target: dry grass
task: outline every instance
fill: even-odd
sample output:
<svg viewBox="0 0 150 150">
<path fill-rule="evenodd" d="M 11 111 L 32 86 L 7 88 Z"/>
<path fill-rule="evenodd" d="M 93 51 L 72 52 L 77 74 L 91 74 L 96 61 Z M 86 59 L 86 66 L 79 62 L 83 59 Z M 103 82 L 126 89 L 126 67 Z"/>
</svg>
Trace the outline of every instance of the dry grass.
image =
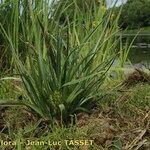
<svg viewBox="0 0 150 150">
<path fill-rule="evenodd" d="M 140 69 L 136 69 L 133 73 L 129 74 L 123 83 L 123 85 L 128 86 L 134 86 L 135 84 L 142 83 L 150 83 L 150 74 L 147 73 Z"/>
<path fill-rule="evenodd" d="M 100 149 L 106 149 L 111 150 L 116 149 L 117 145 L 116 141 L 118 140 L 121 144 L 121 145 L 120 149 L 118 147 L 118 150 L 148 150 L 150 146 L 150 138 L 149 140 L 150 134 L 150 112 L 145 113 L 145 114 L 135 118 L 136 117 L 122 116 L 118 115 L 120 114 L 113 114 L 113 113 L 109 115 L 104 113 L 100 111 L 96 111 L 90 116 L 84 115 L 79 119 L 78 123 L 78 127 L 81 128 L 86 128 L 87 136 L 88 138 L 93 139 L 96 144 L 97 145 L 98 145 Z"/>
</svg>

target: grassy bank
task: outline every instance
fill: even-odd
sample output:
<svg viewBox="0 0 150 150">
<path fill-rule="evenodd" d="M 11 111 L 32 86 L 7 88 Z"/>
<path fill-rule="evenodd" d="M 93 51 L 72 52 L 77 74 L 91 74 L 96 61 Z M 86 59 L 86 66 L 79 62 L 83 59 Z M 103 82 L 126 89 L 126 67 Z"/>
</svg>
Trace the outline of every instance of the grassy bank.
<svg viewBox="0 0 150 150">
<path fill-rule="evenodd" d="M 78 114 L 76 117 L 77 122 L 76 125 L 71 124 L 68 128 L 61 126 L 57 125 L 52 129 L 49 123 L 41 119 L 39 120 L 36 116 L 32 115 L 31 111 L 26 107 L 0 107 L 1 114 L 0 119 L 0 129 L 1 149 L 8 148 L 13 148 L 17 150 L 25 149 L 32 150 L 38 150 L 42 149 L 45 150 L 49 148 L 65 150 L 67 149 L 96 150 L 105 150 L 142 149 L 148 149 L 150 145 L 149 136 L 150 122 L 150 86 L 148 82 L 143 83 L 139 83 L 133 82 L 128 78 L 123 81 L 117 80 L 110 81 L 105 84 L 110 85 L 102 89 L 101 97 L 97 99 L 89 115 L 82 113 Z M 18 88 L 18 83 L 14 81 L 7 82 L 5 81 L 1 81 L 0 94 L 0 99 L 17 99 L 23 100 L 24 95 L 20 95 L 20 91 Z M 13 146 L 13 143 L 8 146 L 4 145 L 3 141 L 7 141 L 16 142 L 16 146 Z M 43 146 L 43 141 L 45 142 L 49 142 L 49 145 L 46 143 Z M 61 141 L 60 145 L 55 143 Z M 55 141 L 54 146 L 52 143 Z"/>
<path fill-rule="evenodd" d="M 125 34 L 138 34 L 136 33 L 143 34 L 150 34 L 150 27 L 145 27 L 137 29 L 130 30 L 130 29 L 122 32 Z"/>
</svg>

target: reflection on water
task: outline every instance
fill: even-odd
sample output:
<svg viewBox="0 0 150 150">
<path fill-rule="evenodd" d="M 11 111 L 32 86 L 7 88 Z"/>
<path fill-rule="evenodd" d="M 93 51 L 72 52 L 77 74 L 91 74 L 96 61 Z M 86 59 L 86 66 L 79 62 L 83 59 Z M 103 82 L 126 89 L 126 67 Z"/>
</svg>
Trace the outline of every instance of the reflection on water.
<svg viewBox="0 0 150 150">
<path fill-rule="evenodd" d="M 144 49 L 140 48 L 132 48 L 129 54 L 128 59 L 131 61 L 132 65 L 136 66 L 137 67 L 141 67 L 147 65 L 145 66 L 149 66 L 150 64 L 150 48 L 142 48 Z"/>
<path fill-rule="evenodd" d="M 149 48 L 150 42 L 150 36 L 138 36 L 136 40 L 134 41 L 133 48 L 131 48 L 128 58 L 132 64 L 134 66 L 140 68 L 145 67 L 143 66 L 150 67 L 150 46 Z"/>
</svg>

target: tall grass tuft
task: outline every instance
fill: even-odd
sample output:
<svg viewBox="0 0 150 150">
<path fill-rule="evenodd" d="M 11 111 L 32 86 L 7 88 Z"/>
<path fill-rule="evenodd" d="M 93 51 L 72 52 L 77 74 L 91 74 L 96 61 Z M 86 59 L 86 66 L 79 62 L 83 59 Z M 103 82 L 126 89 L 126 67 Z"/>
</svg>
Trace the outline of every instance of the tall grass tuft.
<svg viewBox="0 0 150 150">
<path fill-rule="evenodd" d="M 81 112 L 90 112 L 92 103 L 95 98 L 99 97 L 100 93 L 100 88 L 115 58 L 117 51 L 116 47 L 119 40 L 115 36 L 118 31 L 117 21 L 119 16 L 112 18 L 112 11 L 108 13 L 105 8 L 105 3 L 97 3 L 94 1 L 89 5 L 83 2 L 83 6 L 81 8 L 76 0 L 72 1 L 63 1 L 53 2 L 49 5 L 49 0 L 32 1 L 12 0 L 13 12 L 15 12 L 11 15 L 13 26 L 13 28 L 9 29 L 5 28 L 3 24 L 1 24 L 1 30 L 4 36 L 7 40 L 12 54 L 13 63 L 17 73 L 19 74 L 22 80 L 27 96 L 26 100 L 19 102 L 22 104 L 32 109 L 37 114 L 43 118 L 52 122 L 57 121 L 64 124 L 68 124 L 71 120 L 75 121 L 76 115 Z M 72 9 L 71 13 L 68 12 Z"/>
</svg>

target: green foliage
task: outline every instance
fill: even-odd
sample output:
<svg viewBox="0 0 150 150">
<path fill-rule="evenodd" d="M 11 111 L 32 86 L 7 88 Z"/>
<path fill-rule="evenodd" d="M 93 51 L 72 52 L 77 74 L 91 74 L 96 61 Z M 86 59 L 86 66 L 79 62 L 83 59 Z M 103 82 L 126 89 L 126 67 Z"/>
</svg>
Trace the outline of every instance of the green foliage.
<svg viewBox="0 0 150 150">
<path fill-rule="evenodd" d="M 52 124 L 56 119 L 59 123 L 63 123 L 67 124 L 71 122 L 75 122 L 76 115 L 80 112 L 90 112 L 91 104 L 96 97 L 100 95 L 99 87 L 100 87 L 104 80 L 107 72 L 112 64 L 116 54 L 116 46 L 118 41 L 115 35 L 118 31 L 117 21 L 118 19 L 118 15 L 115 19 L 111 20 L 112 12 L 108 14 L 101 4 L 98 8 L 95 3 L 91 3 L 91 8 L 95 8 L 93 13 L 93 9 L 91 9 L 87 12 L 82 13 L 75 0 L 71 5 L 74 5 L 73 16 L 73 20 L 67 19 L 70 17 L 67 13 L 70 5 L 66 5 L 65 7 L 58 2 L 57 6 L 53 11 L 53 3 L 48 7 L 48 0 L 44 0 L 34 4 L 36 5 L 33 9 L 33 4 L 24 2 L 22 6 L 22 14 L 19 13 L 18 6 L 19 1 L 15 1 L 12 17 L 15 25 L 12 29 L 6 30 L 4 26 L 1 23 L 1 29 L 5 37 L 8 41 L 15 67 L 23 82 L 28 98 L 20 103 L 30 108 L 46 120 L 50 120 Z M 22 44 L 26 52 L 25 57 L 21 57 L 19 52 Z M 66 21 L 60 24 L 60 18 L 63 13 L 66 17 Z"/>
<path fill-rule="evenodd" d="M 123 5 L 123 7 L 121 15 L 119 21 L 119 23 L 122 28 L 126 28 L 128 27 L 133 29 L 136 28 L 150 26 L 150 0 L 128 0 L 126 4 Z M 120 8 L 116 8 L 116 10 L 118 9 Z"/>
</svg>

